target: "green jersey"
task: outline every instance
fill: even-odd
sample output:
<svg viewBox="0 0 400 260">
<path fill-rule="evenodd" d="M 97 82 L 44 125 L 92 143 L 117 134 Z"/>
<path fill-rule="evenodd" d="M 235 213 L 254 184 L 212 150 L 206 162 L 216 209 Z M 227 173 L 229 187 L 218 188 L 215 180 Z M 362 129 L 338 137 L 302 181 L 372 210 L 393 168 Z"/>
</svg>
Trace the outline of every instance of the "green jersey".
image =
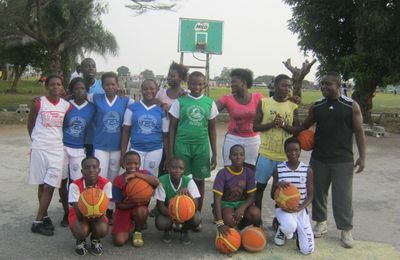
<svg viewBox="0 0 400 260">
<path fill-rule="evenodd" d="M 178 190 L 182 189 L 183 188 L 187 188 L 191 178 L 187 176 L 182 176 L 181 181 L 178 187 L 178 189 L 175 189 L 170 179 L 170 174 L 167 174 L 160 177 L 159 180 L 165 192 L 166 197 L 165 198 L 165 205 L 169 205 L 169 201 L 175 196 L 177 195 Z"/>
</svg>

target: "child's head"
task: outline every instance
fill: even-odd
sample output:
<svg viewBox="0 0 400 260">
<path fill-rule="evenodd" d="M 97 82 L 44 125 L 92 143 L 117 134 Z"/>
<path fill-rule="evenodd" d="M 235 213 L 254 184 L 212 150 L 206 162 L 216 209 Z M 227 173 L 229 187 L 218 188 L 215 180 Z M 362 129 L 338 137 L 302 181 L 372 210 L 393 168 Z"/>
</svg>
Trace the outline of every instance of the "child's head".
<svg viewBox="0 0 400 260">
<path fill-rule="evenodd" d="M 87 94 L 87 90 L 84 82 L 82 78 L 78 77 L 72 79 L 69 85 L 68 90 L 69 92 L 74 98 L 75 99 L 81 100 L 86 99 Z"/>
<path fill-rule="evenodd" d="M 284 143 L 284 148 L 288 161 L 297 162 L 299 158 L 301 150 L 299 141 L 298 139 L 294 137 L 289 137 Z"/>
<path fill-rule="evenodd" d="M 81 170 L 83 177 L 87 182 L 92 183 L 96 183 L 100 172 L 100 167 L 99 169 L 100 164 L 99 160 L 95 157 L 93 156 L 89 156 L 85 158 L 84 158 L 81 163 L 82 168 Z"/>
<path fill-rule="evenodd" d="M 157 82 L 153 79 L 145 79 L 142 84 L 141 86 L 141 90 L 143 97 L 144 100 L 148 100 L 149 101 L 155 99 L 155 97 L 157 93 L 158 86 Z"/>
<path fill-rule="evenodd" d="M 176 180 L 176 181 L 181 179 L 184 173 L 185 167 L 183 159 L 175 156 L 170 161 L 168 165 L 168 171 L 170 174 L 172 180 Z"/>
<path fill-rule="evenodd" d="M 245 159 L 245 150 L 243 146 L 236 144 L 237 145 L 233 145 L 230 149 L 229 158 L 231 160 L 232 166 L 243 166 Z"/>
<path fill-rule="evenodd" d="M 58 97 L 62 96 L 64 92 L 63 85 L 63 80 L 61 76 L 57 75 L 49 75 L 46 80 L 45 82 L 45 86 L 48 91 L 48 95 L 54 97 Z"/>
<path fill-rule="evenodd" d="M 188 87 L 191 92 L 191 95 L 194 97 L 198 97 L 201 95 L 204 88 L 205 87 L 206 79 L 204 74 L 198 71 L 193 71 L 189 76 L 188 83 Z"/>
<path fill-rule="evenodd" d="M 101 80 L 103 88 L 107 96 L 108 95 L 115 95 L 117 92 L 119 87 L 118 84 L 118 76 L 116 73 L 112 72 L 107 72 L 102 75 Z"/>
<path fill-rule="evenodd" d="M 128 173 L 130 172 L 134 172 L 140 169 L 141 159 L 139 153 L 138 153 L 134 151 L 130 151 L 124 154 L 124 160 L 123 164 L 125 169 Z"/>
<path fill-rule="evenodd" d="M 171 62 L 173 63 L 170 65 L 168 74 L 167 78 L 167 82 L 169 86 L 174 87 L 178 86 L 182 83 L 180 82 L 184 82 L 187 80 L 188 68 L 182 64 L 179 64 L 175 62 Z"/>
</svg>

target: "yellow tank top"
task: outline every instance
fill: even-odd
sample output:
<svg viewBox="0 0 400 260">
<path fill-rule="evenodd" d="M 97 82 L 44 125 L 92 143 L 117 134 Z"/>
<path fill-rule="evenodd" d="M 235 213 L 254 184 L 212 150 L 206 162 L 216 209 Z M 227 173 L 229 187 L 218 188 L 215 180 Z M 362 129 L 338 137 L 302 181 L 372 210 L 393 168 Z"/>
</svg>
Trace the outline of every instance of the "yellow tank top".
<svg viewBox="0 0 400 260">
<path fill-rule="evenodd" d="M 267 157 L 272 160 L 277 161 L 286 161 L 286 156 L 284 150 L 284 142 L 292 135 L 280 128 L 272 128 L 271 130 L 265 131 L 261 133 L 261 143 L 259 151 L 260 154 Z M 262 99 L 261 107 L 263 114 L 262 125 L 273 121 L 276 115 L 279 114 L 282 118 L 286 124 L 293 125 L 293 120 L 294 110 L 296 110 L 298 106 L 294 103 L 290 101 L 280 102 L 275 101 L 272 97 Z"/>
</svg>

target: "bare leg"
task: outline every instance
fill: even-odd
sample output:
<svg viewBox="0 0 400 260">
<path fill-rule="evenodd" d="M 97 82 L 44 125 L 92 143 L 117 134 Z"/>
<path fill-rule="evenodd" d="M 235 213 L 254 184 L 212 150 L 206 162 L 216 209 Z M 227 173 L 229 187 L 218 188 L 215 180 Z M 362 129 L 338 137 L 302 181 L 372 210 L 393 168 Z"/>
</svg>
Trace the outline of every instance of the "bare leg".
<svg viewBox="0 0 400 260">
<path fill-rule="evenodd" d="M 202 180 L 193 179 L 196 184 L 196 185 L 198 188 L 199 192 L 201 196 L 198 201 L 198 211 L 201 212 L 204 198 L 205 190 L 205 182 L 206 181 Z"/>
<path fill-rule="evenodd" d="M 47 184 L 43 184 L 43 189 L 41 194 L 39 198 L 39 207 L 36 218 L 36 221 L 42 221 L 44 216 L 48 215 L 47 214 L 47 210 L 49 206 L 53 195 L 54 189 L 54 187 L 50 186 Z"/>
</svg>

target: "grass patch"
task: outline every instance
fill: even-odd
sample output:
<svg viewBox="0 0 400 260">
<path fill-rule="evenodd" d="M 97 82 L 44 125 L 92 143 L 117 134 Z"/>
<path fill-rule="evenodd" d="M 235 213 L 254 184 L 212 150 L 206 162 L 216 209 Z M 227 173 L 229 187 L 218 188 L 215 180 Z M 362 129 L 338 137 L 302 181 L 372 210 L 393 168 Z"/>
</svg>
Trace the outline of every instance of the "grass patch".
<svg viewBox="0 0 400 260">
<path fill-rule="evenodd" d="M 17 93 L 8 93 L 12 83 L 11 81 L 0 81 L 0 109 L 14 110 L 21 104 L 26 104 L 30 105 L 32 98 L 43 95 L 46 93 L 45 87 L 40 83 L 35 80 L 21 80 L 17 88 Z"/>
</svg>

